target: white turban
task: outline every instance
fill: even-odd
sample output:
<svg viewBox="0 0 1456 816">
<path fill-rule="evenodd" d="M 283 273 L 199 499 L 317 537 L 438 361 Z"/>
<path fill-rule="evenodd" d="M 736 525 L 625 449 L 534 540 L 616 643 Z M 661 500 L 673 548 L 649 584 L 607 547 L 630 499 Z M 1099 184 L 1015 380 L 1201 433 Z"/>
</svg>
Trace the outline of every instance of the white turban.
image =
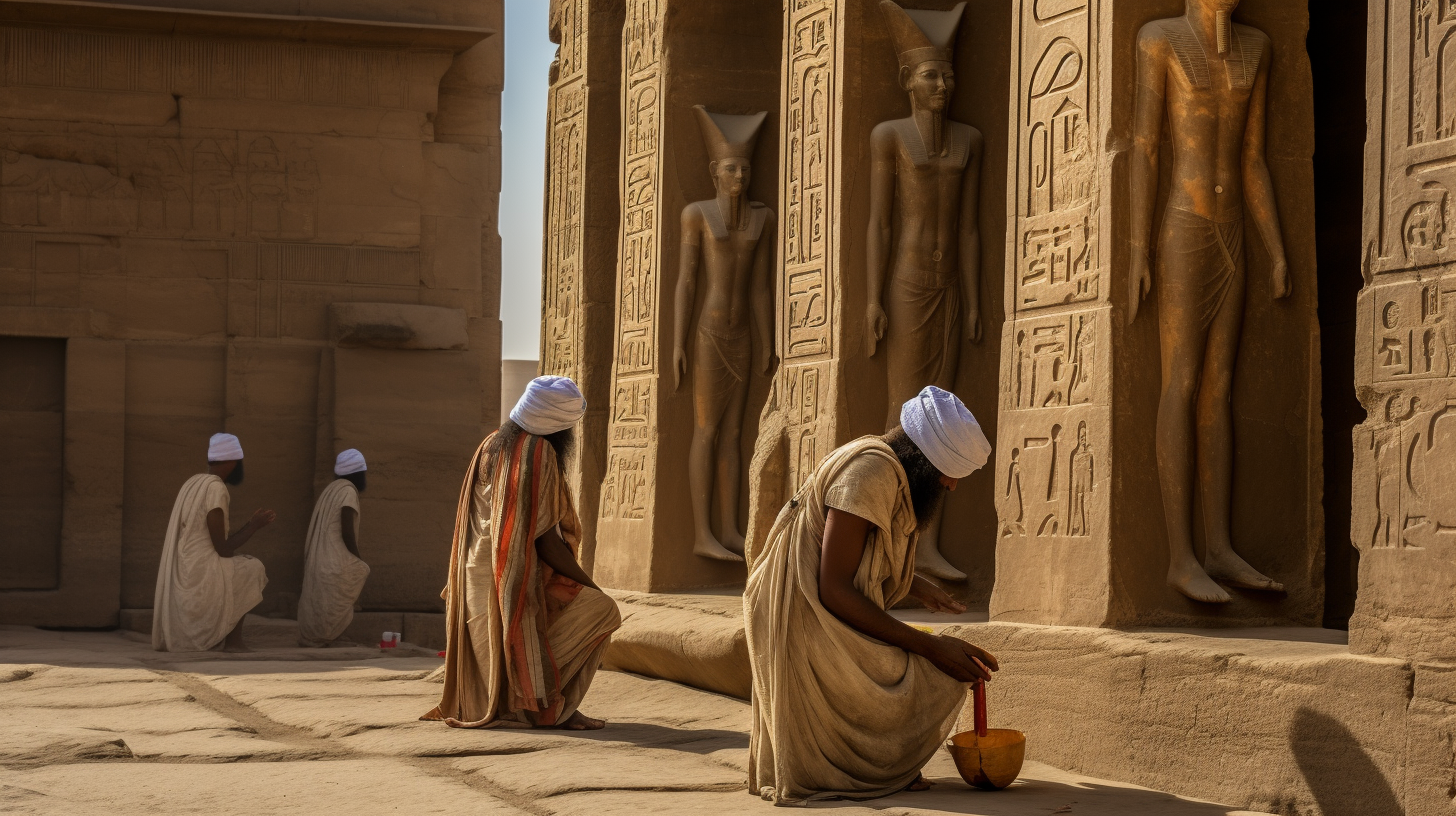
<svg viewBox="0 0 1456 816">
<path fill-rule="evenodd" d="M 545 376 L 535 378 L 529 383 L 520 399 L 510 413 L 510 419 L 530 434 L 544 436 L 570 428 L 582 417 L 586 409 L 585 400 L 577 385 L 568 377 Z"/>
<path fill-rule="evenodd" d="M 985 465 L 993 449 L 975 418 L 955 395 L 934 386 L 929 386 L 904 404 L 901 411 L 901 425 L 908 436 L 942 474 L 955 479 L 965 478 Z"/>
<path fill-rule="evenodd" d="M 210 438 L 207 461 L 212 462 L 221 462 L 242 460 L 244 456 L 238 436 L 226 433 L 217 433 Z"/>
<path fill-rule="evenodd" d="M 338 454 L 334 471 L 335 475 L 342 477 L 367 470 L 366 462 L 361 452 L 356 449 L 348 449 Z"/>
</svg>

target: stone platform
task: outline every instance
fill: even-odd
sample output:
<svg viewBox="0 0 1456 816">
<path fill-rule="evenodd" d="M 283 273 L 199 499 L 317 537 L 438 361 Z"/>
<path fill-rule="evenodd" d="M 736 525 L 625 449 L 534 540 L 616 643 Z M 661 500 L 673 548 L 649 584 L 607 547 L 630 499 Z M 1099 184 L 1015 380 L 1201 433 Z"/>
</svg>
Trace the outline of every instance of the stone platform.
<svg viewBox="0 0 1456 816">
<path fill-rule="evenodd" d="M 291 623 L 253 618 L 248 625 L 251 655 L 154 653 L 138 632 L 60 633 L 21 627 L 0 628 L 0 812 L 54 816 L 89 813 L 143 816 L 178 813 L 239 814 L 489 814 L 503 816 L 747 815 L 775 813 L 771 805 L 746 794 L 745 778 L 750 711 L 743 701 L 637 675 L 602 671 L 584 702 L 584 711 L 610 720 L 607 730 L 591 733 L 454 729 L 416 719 L 438 701 L 441 686 L 430 677 L 443 661 L 414 649 L 299 649 Z M 925 772 L 937 784 L 930 792 L 898 795 L 862 804 L 820 804 L 846 816 L 1046 816 L 1233 816 L 1228 807 L 1065 772 L 1033 761 L 1013 787 L 997 795 L 972 790 L 958 779 L 944 752 L 939 752 Z"/>
<path fill-rule="evenodd" d="M 1026 731 L 1030 758 L 1055 766 L 1264 811 L 1313 816 L 1450 816 L 1456 787 L 1456 666 L 1350 655 L 1343 632 L 1309 629 L 1117 631 L 984 622 L 986 617 L 972 613 L 954 620 L 939 616 L 938 627 L 992 650 L 1003 664 L 990 693 L 991 725 Z M 724 595 L 642 595 L 617 593 L 626 620 L 607 657 L 614 666 L 746 698 L 749 684 L 738 598 Z M 913 623 L 933 623 L 938 616 L 907 609 L 894 613 Z"/>
</svg>

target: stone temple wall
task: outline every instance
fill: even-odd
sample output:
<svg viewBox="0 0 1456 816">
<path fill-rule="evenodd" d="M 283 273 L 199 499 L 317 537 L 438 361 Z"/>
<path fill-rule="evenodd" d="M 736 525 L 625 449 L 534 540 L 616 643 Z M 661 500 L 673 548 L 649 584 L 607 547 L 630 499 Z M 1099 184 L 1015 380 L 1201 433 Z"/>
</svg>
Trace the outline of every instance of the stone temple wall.
<svg viewBox="0 0 1456 816">
<path fill-rule="evenodd" d="M 150 608 L 161 542 L 176 489 L 204 466 L 207 436 L 225 430 L 240 435 L 247 455 L 247 481 L 232 491 L 233 527 L 259 506 L 277 509 L 279 520 L 245 550 L 265 561 L 270 581 L 263 611 L 287 611 L 301 581 L 303 541 L 315 493 L 331 480 L 335 451 L 357 446 L 371 464 L 360 543 L 375 575 L 360 601 L 367 610 L 438 610 L 461 468 L 486 427 L 497 423 L 500 348 L 498 207 L 502 2 L 248 3 L 195 1 L 132 6 L 26 3 L 0 8 L 0 413 L 5 438 L 21 440 L 0 479 L 0 508 L 17 523 L 0 540 L 0 621 L 96 627 L 116 623 L 119 608 Z"/>
</svg>

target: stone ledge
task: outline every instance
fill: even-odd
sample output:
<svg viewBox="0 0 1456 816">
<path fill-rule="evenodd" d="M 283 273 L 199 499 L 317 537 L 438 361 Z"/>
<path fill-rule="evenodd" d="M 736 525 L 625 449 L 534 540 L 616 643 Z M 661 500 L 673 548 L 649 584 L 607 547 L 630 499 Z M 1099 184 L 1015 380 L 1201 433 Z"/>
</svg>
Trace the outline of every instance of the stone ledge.
<svg viewBox="0 0 1456 816">
<path fill-rule="evenodd" d="M 1362 816 L 1449 816 L 1456 774 L 1456 666 L 1350 655 L 1343 633 L 1317 629 L 1183 630 L 1120 631 L 956 620 L 936 628 L 990 649 L 1003 665 L 989 692 L 991 725 L 1026 731 L 1030 759 L 1075 771 L 1267 812 L 1312 816 L 1358 812 Z M 746 699 L 751 684 L 737 598 L 705 595 L 651 595 L 614 591 L 625 620 L 606 657 L 613 667 Z M 899 610 L 896 616 L 919 625 L 935 621 L 922 610 Z"/>
</svg>

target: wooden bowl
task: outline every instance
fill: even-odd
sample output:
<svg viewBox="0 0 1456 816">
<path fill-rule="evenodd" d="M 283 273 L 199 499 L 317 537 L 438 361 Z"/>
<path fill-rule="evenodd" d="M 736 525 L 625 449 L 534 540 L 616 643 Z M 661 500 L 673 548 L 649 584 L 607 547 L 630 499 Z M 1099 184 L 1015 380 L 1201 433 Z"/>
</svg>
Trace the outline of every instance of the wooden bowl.
<svg viewBox="0 0 1456 816">
<path fill-rule="evenodd" d="M 1026 737 L 1022 732 L 1008 729 L 989 729 L 986 737 L 978 737 L 975 731 L 960 732 L 947 741 L 946 746 L 962 778 L 969 784 L 985 790 L 998 790 L 1006 788 L 1018 778 L 1025 757 Z"/>
</svg>

